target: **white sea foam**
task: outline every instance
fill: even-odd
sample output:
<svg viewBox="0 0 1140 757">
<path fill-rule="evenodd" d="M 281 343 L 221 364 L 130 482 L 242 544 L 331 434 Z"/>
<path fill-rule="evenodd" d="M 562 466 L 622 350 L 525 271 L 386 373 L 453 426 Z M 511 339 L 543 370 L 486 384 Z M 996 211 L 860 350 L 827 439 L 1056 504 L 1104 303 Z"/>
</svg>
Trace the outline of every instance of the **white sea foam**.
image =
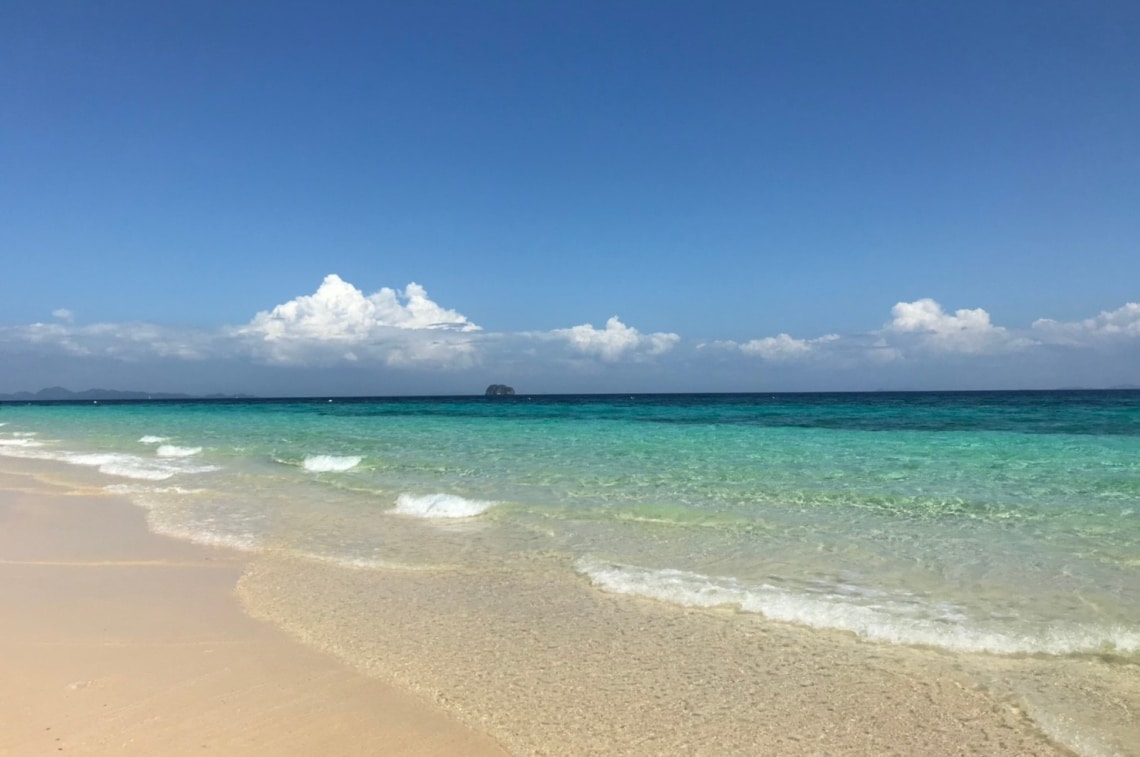
<svg viewBox="0 0 1140 757">
<path fill-rule="evenodd" d="M 102 488 L 109 493 L 122 495 L 155 494 L 176 494 L 180 495 L 199 494 L 206 490 L 200 489 L 192 489 L 176 486 L 164 486 L 160 487 L 131 484 L 111 484 Z"/>
<path fill-rule="evenodd" d="M 109 475 L 140 480 L 158 481 L 167 479 L 175 475 L 204 473 L 218 470 L 217 466 L 207 465 L 192 466 L 179 459 L 152 459 L 124 453 L 82 453 L 44 448 L 41 443 L 26 439 L 15 445 L 0 445 L 0 454 L 11 457 L 56 461 L 70 464 L 96 468 L 101 472 Z"/>
<path fill-rule="evenodd" d="M 250 552 L 260 551 L 263 547 L 264 518 L 262 513 L 231 509 L 224 499 L 220 503 L 209 497 L 210 490 L 165 484 L 126 483 L 106 485 L 104 491 L 129 497 L 133 503 L 146 510 L 149 529 L 156 533 L 204 545 L 223 547 Z"/>
<path fill-rule="evenodd" d="M 173 445 L 163 444 L 157 448 L 156 453 L 157 457 L 172 458 L 189 457 L 197 454 L 202 451 L 203 447 L 181 447 Z"/>
<path fill-rule="evenodd" d="M 360 456 L 309 455 L 303 462 L 302 467 L 306 470 L 312 472 L 345 472 L 355 467 L 363 460 Z"/>
<path fill-rule="evenodd" d="M 1098 734 L 1090 733 L 1067 716 L 1050 712 L 1031 702 L 1023 702 L 1022 705 L 1030 718 L 1046 736 L 1055 742 L 1064 746 L 1080 757 L 1120 757 L 1123 753 L 1106 743 Z"/>
<path fill-rule="evenodd" d="M 179 473 L 179 468 L 132 455 L 115 453 L 65 453 L 60 456 L 63 461 L 78 465 L 97 467 L 102 473 L 133 479 L 158 481 L 167 479 Z"/>
<path fill-rule="evenodd" d="M 217 529 L 206 523 L 194 522 L 169 522 L 152 511 L 148 521 L 151 530 L 156 533 L 204 545 L 222 547 L 248 552 L 260 551 L 262 547 L 261 539 L 251 533 L 228 532 Z"/>
<path fill-rule="evenodd" d="M 451 571 L 456 570 L 458 566 L 445 564 L 413 564 L 367 557 L 355 557 L 309 552 L 298 552 L 297 556 L 307 560 L 328 564 L 355 570 L 370 570 L 400 572 L 425 572 L 446 570 Z"/>
<path fill-rule="evenodd" d="M 959 607 L 925 602 L 909 594 L 819 586 L 816 591 L 795 591 L 767 584 L 745 584 L 731 577 L 714 577 L 673 569 L 653 569 L 581 558 L 575 567 L 596 586 L 611 593 L 636 595 L 692 607 L 731 606 L 775 620 L 822 628 L 849 631 L 871 641 L 945 648 L 952 651 L 1060 655 L 1106 651 L 1140 653 L 1140 630 L 1118 626 L 1072 625 L 1025 633 L 1003 630 L 991 630 L 971 625 L 968 617 Z"/>
<path fill-rule="evenodd" d="M 392 512 L 422 518 L 468 518 L 482 514 L 498 503 L 490 501 L 472 500 L 455 495 L 440 493 L 419 496 L 405 493 L 397 498 L 396 507 Z"/>
<path fill-rule="evenodd" d="M 20 438 L 0 439 L 0 447 L 5 447 L 18 448 L 16 447 L 28 448 L 43 447 L 43 443 L 39 442 L 27 437 Z"/>
<path fill-rule="evenodd" d="M 163 442 L 168 441 L 169 437 L 150 435 L 145 435 L 138 439 L 138 443 L 149 444 L 160 444 Z"/>
</svg>

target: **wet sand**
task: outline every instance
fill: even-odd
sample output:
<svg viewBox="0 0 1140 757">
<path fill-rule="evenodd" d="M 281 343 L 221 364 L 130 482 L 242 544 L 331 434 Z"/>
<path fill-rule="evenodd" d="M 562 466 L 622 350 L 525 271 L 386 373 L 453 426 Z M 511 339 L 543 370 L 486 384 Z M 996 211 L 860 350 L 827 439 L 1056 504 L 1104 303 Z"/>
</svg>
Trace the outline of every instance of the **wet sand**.
<svg viewBox="0 0 1140 757">
<path fill-rule="evenodd" d="M 505 755 L 491 738 L 476 732 L 415 695 L 360 673 L 333 657 L 302 645 L 278 629 L 245 614 L 232 592 L 249 559 L 241 553 L 180 542 L 147 532 L 144 512 L 123 499 L 52 484 L 42 475 L 49 467 L 5 460 L 0 487 L 0 755 L 97 754 L 175 755 L 192 753 L 302 755 Z"/>
<path fill-rule="evenodd" d="M 238 587 L 251 612 L 278 623 L 308 643 L 331 652 L 378 677 L 429 696 L 467 723 L 486 730 L 515 755 L 741 755 L 1064 755 L 1070 752 L 1047 739 L 1000 680 L 986 682 L 950 655 L 935 651 L 866 644 L 846 634 L 821 632 L 744 616 L 731 610 L 687 610 L 652 601 L 604 594 L 540 560 L 495 574 L 353 571 L 277 558 L 257 561 Z"/>
<path fill-rule="evenodd" d="M 555 554 L 538 552 L 493 567 L 455 566 L 429 570 L 349 569 L 272 552 L 255 555 L 183 542 L 148 532 L 144 509 L 104 492 L 102 476 L 35 461 L 2 460 L 0 478 L 0 755 L 80 754 L 151 754 L 514 755 L 1072 755 L 1048 735 L 1010 684 L 1023 679 L 1034 659 L 964 658 L 933 650 L 864 643 L 849 634 L 814 631 L 726 609 L 696 610 L 600 592 Z M 1060 681 L 1050 665 L 1041 672 L 1046 710 Z M 1129 750 L 1101 749 L 1098 741 L 1082 754 L 1129 754 Z M 1116 679 L 1104 691 L 1124 691 Z"/>
</svg>

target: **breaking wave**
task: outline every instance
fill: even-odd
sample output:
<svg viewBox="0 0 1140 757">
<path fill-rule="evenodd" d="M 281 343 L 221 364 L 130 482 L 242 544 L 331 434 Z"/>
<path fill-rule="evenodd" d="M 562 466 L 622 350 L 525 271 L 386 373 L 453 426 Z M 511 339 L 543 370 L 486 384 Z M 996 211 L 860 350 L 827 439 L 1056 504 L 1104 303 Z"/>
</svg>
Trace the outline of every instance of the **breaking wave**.
<svg viewBox="0 0 1140 757">
<path fill-rule="evenodd" d="M 468 518 L 482 514 L 498 503 L 490 501 L 473 500 L 450 494 L 438 493 L 420 496 L 404 493 L 397 498 L 396 507 L 392 512 L 422 518 Z"/>
<path fill-rule="evenodd" d="M 302 467 L 306 470 L 312 472 L 342 472 L 350 470 L 355 467 L 364 459 L 360 456 L 309 455 L 303 460 Z"/>
<path fill-rule="evenodd" d="M 575 568 L 603 591 L 646 597 L 690 607 L 730 606 L 774 620 L 800 624 L 816 628 L 849 631 L 866 640 L 904 645 L 927 646 L 962 652 L 1065 655 L 1111 651 L 1123 653 L 1140 653 L 1140 630 L 1119 626 L 1073 625 L 1021 632 L 1010 629 L 987 629 L 972 625 L 962 609 L 952 605 L 929 602 L 914 595 L 835 585 L 819 585 L 815 591 L 797 591 L 766 584 L 746 584 L 730 577 L 715 577 L 674 569 L 653 569 L 582 558 Z"/>
<path fill-rule="evenodd" d="M 42 443 L 27 437 L 19 437 L 21 438 L 0 439 L 0 447 L 19 448 L 32 448 L 45 446 Z"/>
<path fill-rule="evenodd" d="M 177 458 L 193 456 L 201 452 L 203 447 L 182 447 L 164 444 L 157 448 L 156 453 L 157 457 L 170 458 Z"/>
<path fill-rule="evenodd" d="M 0 454 L 11 457 L 56 461 L 74 465 L 97 468 L 100 472 L 109 475 L 137 480 L 160 481 L 177 475 L 205 473 L 220 470 L 216 465 L 189 465 L 179 458 L 167 459 L 144 458 L 136 455 L 121 453 L 83 453 L 46 449 L 40 443 L 22 439 L 20 444 L 0 444 Z"/>
</svg>

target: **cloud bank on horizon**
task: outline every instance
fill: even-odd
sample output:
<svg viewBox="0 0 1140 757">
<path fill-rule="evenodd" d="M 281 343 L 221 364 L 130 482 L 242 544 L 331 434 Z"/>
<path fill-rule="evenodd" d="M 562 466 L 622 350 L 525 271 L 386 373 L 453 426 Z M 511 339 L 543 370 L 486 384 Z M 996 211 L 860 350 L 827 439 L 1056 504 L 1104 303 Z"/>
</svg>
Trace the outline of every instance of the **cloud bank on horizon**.
<svg viewBox="0 0 1140 757">
<path fill-rule="evenodd" d="M 248 323 L 210 330 L 188 329 L 142 322 L 83 324 L 65 307 L 53 311 L 56 322 L 0 327 L 0 348 L 4 353 L 92 359 L 138 365 L 153 361 L 188 364 L 205 361 L 291 369 L 357 367 L 414 372 L 418 376 L 491 372 L 538 377 L 540 385 L 527 388 L 540 392 L 543 371 L 561 374 L 563 387 L 576 376 L 609 379 L 614 388 L 626 377 L 635 377 L 643 384 L 618 391 L 676 390 L 668 381 L 652 381 L 682 370 L 695 381 L 705 375 L 710 389 L 726 386 L 717 376 L 748 376 L 754 387 L 772 388 L 759 367 L 791 380 L 813 376 L 832 388 L 865 388 L 856 378 L 869 372 L 881 383 L 913 366 L 947 370 L 938 388 L 954 388 L 954 372 L 984 366 L 991 376 L 1008 376 L 1011 384 L 1030 383 L 1018 370 L 1034 356 L 1049 355 L 1076 364 L 1094 354 L 1122 359 L 1123 366 L 1140 366 L 1140 303 L 1129 302 L 1080 321 L 1064 322 L 1042 317 L 1023 330 L 996 325 L 984 308 L 948 310 L 932 298 L 896 302 L 881 328 L 869 332 L 802 337 L 781 333 L 744 340 L 693 341 L 671 332 L 644 332 L 613 315 L 600 328 L 587 323 L 544 331 L 488 332 L 457 310 L 433 301 L 424 286 L 412 282 L 400 290 L 384 287 L 369 295 L 332 272 L 311 295 L 302 295 L 255 314 Z M 1091 379 L 1105 385 L 1122 382 L 1116 374 Z M 624 374 L 627 366 L 638 366 L 640 373 Z M 1059 385 L 1069 380 L 1062 371 L 1056 375 Z"/>
</svg>

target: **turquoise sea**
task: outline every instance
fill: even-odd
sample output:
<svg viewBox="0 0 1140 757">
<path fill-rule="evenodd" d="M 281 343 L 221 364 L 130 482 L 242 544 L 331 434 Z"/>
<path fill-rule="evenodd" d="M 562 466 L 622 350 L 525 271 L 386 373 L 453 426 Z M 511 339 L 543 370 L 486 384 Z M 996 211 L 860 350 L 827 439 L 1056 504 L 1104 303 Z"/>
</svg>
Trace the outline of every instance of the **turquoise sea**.
<svg viewBox="0 0 1140 757">
<path fill-rule="evenodd" d="M 454 397 L 0 405 L 0 455 L 64 462 L 98 475 L 104 487 L 145 507 L 153 530 L 185 539 L 234 547 L 290 564 L 298 595 L 307 571 L 403 580 L 412 575 L 501 576 L 520 571 L 547 571 L 546 592 L 564 585 L 626 603 L 653 603 L 655 612 L 732 611 L 733 622 L 778 621 L 815 633 L 845 633 L 868 645 L 923 650 L 966 660 L 1032 661 L 1037 679 L 1043 666 L 1103 665 L 1098 686 L 1127 688 L 1140 669 L 1140 391 L 1048 392 Z M 1133 753 L 1127 727 L 1082 720 L 1081 707 L 1052 706 L 1040 687 L 1010 685 L 1051 737 L 1088 754 Z M 558 602 L 557 597 L 503 597 L 501 602 Z"/>
</svg>

